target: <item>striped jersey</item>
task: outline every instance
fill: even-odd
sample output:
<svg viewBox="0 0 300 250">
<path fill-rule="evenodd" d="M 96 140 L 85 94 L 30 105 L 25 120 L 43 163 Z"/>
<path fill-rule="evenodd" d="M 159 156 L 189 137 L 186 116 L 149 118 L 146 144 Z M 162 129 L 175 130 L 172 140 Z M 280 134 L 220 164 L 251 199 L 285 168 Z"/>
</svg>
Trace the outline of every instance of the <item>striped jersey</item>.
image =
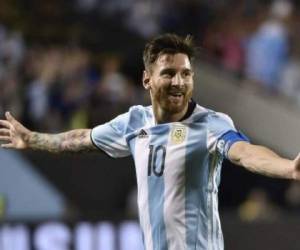
<svg viewBox="0 0 300 250">
<path fill-rule="evenodd" d="M 136 106 L 131 107 L 127 113 L 118 116 L 108 123 L 95 127 L 91 133 L 92 140 L 95 145 L 112 157 L 123 157 L 131 154 L 134 158 L 137 179 L 139 218 L 143 236 L 145 250 L 224 250 L 222 233 L 218 209 L 218 189 L 222 160 L 227 154 L 229 148 L 233 142 L 229 136 L 223 136 L 229 133 L 237 133 L 232 121 L 227 115 L 209 110 L 194 103 L 194 105 L 189 116 L 179 122 L 156 124 L 152 107 Z M 240 140 L 244 140 L 241 136 Z"/>
</svg>

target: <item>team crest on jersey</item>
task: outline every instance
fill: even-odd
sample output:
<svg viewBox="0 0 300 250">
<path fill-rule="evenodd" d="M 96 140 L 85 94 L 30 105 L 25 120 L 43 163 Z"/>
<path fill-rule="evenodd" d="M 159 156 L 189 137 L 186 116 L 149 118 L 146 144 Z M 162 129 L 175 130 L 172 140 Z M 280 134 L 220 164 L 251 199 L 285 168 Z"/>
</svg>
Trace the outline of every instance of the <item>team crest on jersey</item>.
<svg viewBox="0 0 300 250">
<path fill-rule="evenodd" d="M 174 127 L 173 128 L 171 134 L 171 139 L 172 143 L 177 144 L 181 143 L 185 140 L 186 134 L 186 127 L 182 126 L 176 126 Z"/>
</svg>

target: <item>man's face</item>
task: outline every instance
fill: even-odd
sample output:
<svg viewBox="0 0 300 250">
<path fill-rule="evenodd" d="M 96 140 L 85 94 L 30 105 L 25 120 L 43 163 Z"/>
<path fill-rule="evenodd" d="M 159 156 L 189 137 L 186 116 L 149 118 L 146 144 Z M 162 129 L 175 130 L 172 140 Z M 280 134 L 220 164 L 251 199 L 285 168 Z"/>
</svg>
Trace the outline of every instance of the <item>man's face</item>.
<svg viewBox="0 0 300 250">
<path fill-rule="evenodd" d="M 182 112 L 187 105 L 192 95 L 193 87 L 193 73 L 190 61 L 187 55 L 180 53 L 175 54 L 164 54 L 160 55 L 154 64 L 152 65 L 151 72 L 144 72 L 144 78 L 143 80 L 145 88 L 150 90 L 151 97 L 153 106 L 159 106 L 163 111 L 168 112 L 172 114 Z"/>
</svg>

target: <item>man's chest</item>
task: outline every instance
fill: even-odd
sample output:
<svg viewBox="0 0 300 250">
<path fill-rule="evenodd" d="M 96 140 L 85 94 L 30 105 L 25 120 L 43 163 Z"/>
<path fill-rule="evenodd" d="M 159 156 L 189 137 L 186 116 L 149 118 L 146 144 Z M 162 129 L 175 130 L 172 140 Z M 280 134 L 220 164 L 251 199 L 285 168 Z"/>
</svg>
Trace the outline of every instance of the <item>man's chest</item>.
<svg viewBox="0 0 300 250">
<path fill-rule="evenodd" d="M 147 128 L 143 128 L 136 132 L 136 136 L 134 140 L 132 140 L 130 146 L 133 157 L 134 157 L 137 173 L 143 172 L 147 171 L 147 176 L 161 177 L 167 172 L 178 173 L 182 172 L 189 162 L 197 158 L 197 155 L 202 155 L 207 153 L 207 130 L 204 124 L 194 124 L 172 123 L 174 124 L 163 125 Z"/>
</svg>

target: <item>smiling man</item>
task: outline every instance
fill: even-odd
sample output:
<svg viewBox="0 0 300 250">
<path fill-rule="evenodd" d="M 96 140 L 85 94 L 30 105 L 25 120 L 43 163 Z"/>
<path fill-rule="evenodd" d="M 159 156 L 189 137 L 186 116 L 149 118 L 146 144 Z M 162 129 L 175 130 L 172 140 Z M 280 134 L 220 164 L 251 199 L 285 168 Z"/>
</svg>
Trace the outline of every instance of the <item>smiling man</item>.
<svg viewBox="0 0 300 250">
<path fill-rule="evenodd" d="M 139 217 L 146 250 L 220 250 L 224 248 L 223 239 L 218 210 L 218 189 L 222 162 L 224 158 L 251 171 L 269 176 L 300 180 L 300 156 L 293 160 L 282 158 L 268 148 L 251 144 L 245 136 L 236 130 L 231 119 L 227 115 L 204 108 L 194 102 L 192 98 L 194 73 L 192 63 L 194 48 L 189 37 L 183 38 L 173 34 L 166 34 L 155 38 L 146 45 L 143 56 L 145 67 L 143 78 L 143 85 L 150 93 L 152 105 L 147 107 L 141 106 L 132 106 L 128 112 L 119 116 L 107 123 L 91 129 L 80 129 L 58 134 L 46 134 L 30 131 L 17 121 L 7 112 L 5 120 L 0 120 L 0 140 L 7 141 L 1 147 L 22 149 L 29 148 L 54 152 L 72 152 L 100 150 L 113 157 L 123 157 L 132 154 L 134 159 L 137 178 Z"/>
<path fill-rule="evenodd" d="M 150 61 L 151 59 L 150 51 L 146 50 L 144 56 L 145 65 L 146 69 L 143 76 L 143 82 L 145 89 L 150 90 L 150 94 L 155 117 L 158 124 L 159 123 L 177 121 L 184 116 L 188 108 L 188 103 L 191 98 L 193 89 L 193 74 L 191 63 L 188 55 L 183 52 L 171 54 L 161 54 L 157 59 L 155 63 Z"/>
</svg>

